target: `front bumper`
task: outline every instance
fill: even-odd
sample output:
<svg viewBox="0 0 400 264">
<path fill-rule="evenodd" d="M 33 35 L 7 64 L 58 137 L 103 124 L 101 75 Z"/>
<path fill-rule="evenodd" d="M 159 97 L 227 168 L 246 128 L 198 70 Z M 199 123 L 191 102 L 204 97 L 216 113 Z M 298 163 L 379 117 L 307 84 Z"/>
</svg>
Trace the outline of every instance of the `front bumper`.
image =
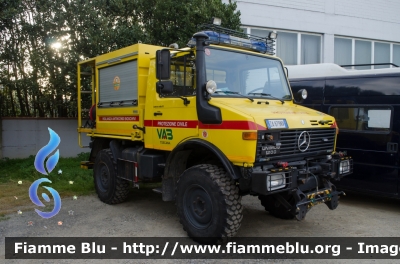
<svg viewBox="0 0 400 264">
<path fill-rule="evenodd" d="M 328 159 L 308 159 L 302 162 L 296 162 L 288 163 L 286 167 L 278 167 L 263 171 L 253 171 L 251 179 L 251 192 L 256 195 L 274 195 L 277 200 L 289 211 L 296 215 L 298 220 L 302 220 L 310 209 L 317 204 L 324 203 L 332 210 L 337 209 L 339 196 L 344 192 L 338 192 L 330 180 L 337 180 L 352 173 L 353 169 L 353 160 L 349 157 L 337 154 Z M 295 197 L 290 204 L 279 194 L 284 192 L 288 193 L 290 197 Z"/>
<path fill-rule="evenodd" d="M 341 156 L 336 156 L 328 160 L 320 161 L 317 159 L 309 159 L 303 163 L 299 162 L 288 163 L 288 166 L 284 167 L 279 167 L 261 171 L 253 171 L 251 175 L 251 192 L 262 195 L 266 195 L 298 188 L 302 190 L 309 190 L 318 189 L 318 187 L 323 187 L 323 181 L 337 180 L 352 173 L 353 171 L 353 161 L 351 157 Z"/>
</svg>

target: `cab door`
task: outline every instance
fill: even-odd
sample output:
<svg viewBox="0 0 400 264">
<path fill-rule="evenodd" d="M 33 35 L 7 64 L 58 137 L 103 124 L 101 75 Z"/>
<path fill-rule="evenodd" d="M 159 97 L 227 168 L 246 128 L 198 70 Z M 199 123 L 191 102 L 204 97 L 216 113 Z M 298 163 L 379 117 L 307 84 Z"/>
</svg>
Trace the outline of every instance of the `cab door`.
<svg viewBox="0 0 400 264">
<path fill-rule="evenodd" d="M 153 138 L 153 145 L 155 149 L 167 150 L 171 150 L 175 148 L 177 144 L 189 138 L 198 137 L 198 121 L 196 109 L 195 86 L 195 71 L 193 57 L 188 53 L 181 55 L 177 54 L 171 61 L 171 80 L 173 84 L 173 92 L 165 94 L 161 92 L 158 94 L 153 102 L 153 120 L 152 124 Z"/>
</svg>

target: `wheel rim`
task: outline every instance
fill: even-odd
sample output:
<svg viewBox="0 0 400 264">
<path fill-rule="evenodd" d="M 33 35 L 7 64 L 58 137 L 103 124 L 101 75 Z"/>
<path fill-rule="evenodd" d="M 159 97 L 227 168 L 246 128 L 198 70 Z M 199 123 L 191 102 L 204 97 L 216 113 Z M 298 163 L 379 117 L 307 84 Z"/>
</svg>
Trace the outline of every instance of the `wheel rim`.
<svg viewBox="0 0 400 264">
<path fill-rule="evenodd" d="M 185 191 L 183 199 L 184 204 L 183 209 L 184 207 L 184 213 L 186 217 L 193 226 L 198 229 L 203 229 L 207 228 L 210 224 L 212 220 L 212 213 L 213 209 L 212 202 L 210 195 L 207 193 L 205 189 L 198 185 L 193 185 Z"/>
<path fill-rule="evenodd" d="M 98 171 L 96 177 L 97 175 L 97 185 L 98 187 L 101 192 L 106 192 L 108 188 L 110 180 L 110 173 L 108 168 L 105 163 L 101 163 Z"/>
</svg>

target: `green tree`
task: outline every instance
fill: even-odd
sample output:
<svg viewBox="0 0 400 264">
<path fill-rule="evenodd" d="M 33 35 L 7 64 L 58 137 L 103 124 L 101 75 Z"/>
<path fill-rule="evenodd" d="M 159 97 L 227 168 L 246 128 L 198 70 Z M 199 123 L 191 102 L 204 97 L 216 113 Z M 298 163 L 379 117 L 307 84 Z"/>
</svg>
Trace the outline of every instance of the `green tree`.
<svg viewBox="0 0 400 264">
<path fill-rule="evenodd" d="M 53 117 L 76 116 L 77 105 L 76 66 L 79 61 L 134 44 L 140 41 L 145 43 L 166 46 L 175 42 L 183 46 L 198 29 L 197 25 L 209 22 L 212 16 L 223 18 L 223 26 L 237 30 L 240 25 L 240 12 L 236 10 L 236 3 L 223 4 L 220 0 L 61 0 L 0 0 L 0 113 L 4 116 L 28 116 Z"/>
<path fill-rule="evenodd" d="M 218 17 L 222 19 L 222 26 L 232 29 L 239 30 L 240 22 L 240 11 L 236 11 L 237 6 L 235 2 L 226 4 L 222 3 L 221 0 L 138 0 L 140 13 L 147 42 L 156 45 L 161 45 L 165 46 L 173 43 L 177 43 L 181 46 L 185 46 L 188 41 L 193 34 L 199 31 L 198 26 L 205 23 L 210 23 L 212 17 Z"/>
</svg>

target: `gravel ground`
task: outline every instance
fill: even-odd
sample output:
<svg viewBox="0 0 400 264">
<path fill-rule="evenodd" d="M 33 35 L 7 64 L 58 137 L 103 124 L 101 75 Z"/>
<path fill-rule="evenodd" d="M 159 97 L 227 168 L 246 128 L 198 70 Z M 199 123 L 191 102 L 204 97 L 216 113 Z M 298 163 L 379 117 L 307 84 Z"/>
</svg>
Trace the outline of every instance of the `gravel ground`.
<svg viewBox="0 0 400 264">
<path fill-rule="evenodd" d="M 51 219 L 42 219 L 31 209 L 20 215 L 10 215 L 9 219 L 0 222 L 0 264 L 4 258 L 4 237 L 75 237 L 152 237 L 156 236 L 169 237 L 187 237 L 177 217 L 174 203 L 162 201 L 161 195 L 153 192 L 149 188 L 139 190 L 133 190 L 127 202 L 113 206 L 102 203 L 95 195 L 80 197 L 76 200 L 69 198 L 63 198 L 61 212 Z M 317 206 L 310 211 L 304 221 L 276 219 L 265 212 L 256 197 L 247 196 L 243 198 L 244 211 L 243 212 L 244 218 L 237 236 L 264 237 L 286 236 L 284 237 L 302 237 L 314 236 L 321 237 L 386 237 L 400 237 L 400 224 L 399 219 L 400 201 L 359 195 L 351 193 L 341 198 L 339 207 L 332 212 L 324 205 Z M 139 262 L 131 260 L 105 261 L 97 260 L 35 260 L 11 261 L 7 263 L 135 263 Z M 209 260 L 139 260 L 140 263 L 212 263 L 217 261 Z M 321 260 L 276 260 L 271 261 L 263 260 L 237 260 L 236 263 L 264 263 L 268 262 L 305 263 L 319 263 Z M 361 263 L 382 262 L 393 263 L 393 261 L 379 261 L 341 260 L 340 262 Z M 218 263 L 232 263 L 232 260 L 218 260 Z M 322 260 L 325 263 L 338 263 L 337 260 Z M 27 225 L 29 221 L 33 222 L 32 226 Z M 58 225 L 58 221 L 62 221 L 63 225 Z M 68 212 L 73 210 L 73 216 Z"/>
</svg>

